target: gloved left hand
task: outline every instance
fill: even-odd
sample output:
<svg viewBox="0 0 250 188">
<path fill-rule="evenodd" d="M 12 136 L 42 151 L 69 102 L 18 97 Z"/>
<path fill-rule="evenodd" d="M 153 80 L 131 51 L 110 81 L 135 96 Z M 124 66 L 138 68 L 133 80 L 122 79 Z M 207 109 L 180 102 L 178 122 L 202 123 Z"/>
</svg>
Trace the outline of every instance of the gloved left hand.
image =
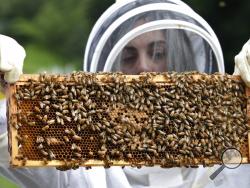
<svg viewBox="0 0 250 188">
<path fill-rule="evenodd" d="M 17 81 L 22 73 L 23 66 L 23 62 L 26 55 L 24 48 L 20 45 L 13 39 L 7 36 L 1 35 L 0 36 L 0 72 L 4 74 L 4 80 L 9 83 L 13 83 Z"/>
<path fill-rule="evenodd" d="M 234 75 L 240 75 L 241 77 L 248 87 L 250 87 L 250 38 L 244 45 L 242 49 L 239 54 L 235 56 L 235 64 Z"/>
</svg>

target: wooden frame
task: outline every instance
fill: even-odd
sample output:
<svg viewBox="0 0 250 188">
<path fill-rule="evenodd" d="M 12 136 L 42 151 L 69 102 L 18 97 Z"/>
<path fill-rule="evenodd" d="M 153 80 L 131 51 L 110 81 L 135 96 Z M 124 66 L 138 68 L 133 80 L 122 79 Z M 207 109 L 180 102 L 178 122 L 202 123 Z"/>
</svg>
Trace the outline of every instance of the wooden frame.
<svg viewBox="0 0 250 188">
<path fill-rule="evenodd" d="M 16 91 L 16 86 L 25 84 L 29 79 L 35 80 L 39 80 L 39 75 L 22 75 L 17 83 L 13 85 L 10 85 L 8 91 L 9 91 L 8 96 L 9 96 L 8 103 L 8 110 L 7 114 L 8 118 L 8 123 L 12 122 L 17 122 L 17 117 L 12 115 L 17 113 L 17 105 L 13 96 L 13 95 Z M 20 160 L 16 158 L 18 155 L 18 142 L 16 138 L 17 133 L 16 129 L 9 125 L 8 129 L 9 131 L 9 151 L 11 155 L 11 165 L 14 167 L 18 167 L 23 166 L 23 160 Z M 243 151 L 242 155 L 243 155 L 242 163 L 250 163 L 250 131 L 248 134 L 248 143 L 246 143 L 246 144 L 248 151 L 247 150 Z M 81 166 L 105 166 L 105 162 L 104 161 L 94 160 L 89 160 L 87 161 L 82 163 Z M 44 162 L 42 161 L 38 161 L 28 160 L 24 163 L 26 167 L 33 167 L 44 166 Z M 61 166 L 65 165 L 65 161 L 51 160 L 53 161 L 48 161 L 47 166 L 46 164 L 47 167 L 52 166 Z M 158 83 L 165 83 L 167 82 L 166 77 L 165 77 L 161 75 L 156 75 L 158 76 L 153 77 L 152 81 Z M 250 89 L 246 87 L 246 96 L 248 97 L 247 110 L 247 115 L 250 119 Z M 112 166 L 130 166 L 133 164 L 123 161 L 110 161 L 112 162 Z M 134 79 L 139 79 L 140 75 L 126 75 L 126 82 L 130 82 Z M 97 75 L 98 80 L 100 80 L 106 76 L 105 74 L 103 75 L 99 74 L 101 75 Z M 241 78 L 237 76 L 231 76 L 232 80 L 233 79 L 239 80 Z M 216 162 L 210 161 L 207 162 L 210 164 L 216 164 Z M 199 74 L 197 77 L 195 74 L 194 78 L 199 78 Z M 138 165 L 145 165 L 145 163 L 141 163 Z M 64 79 L 63 78 L 59 79 L 59 81 Z"/>
</svg>

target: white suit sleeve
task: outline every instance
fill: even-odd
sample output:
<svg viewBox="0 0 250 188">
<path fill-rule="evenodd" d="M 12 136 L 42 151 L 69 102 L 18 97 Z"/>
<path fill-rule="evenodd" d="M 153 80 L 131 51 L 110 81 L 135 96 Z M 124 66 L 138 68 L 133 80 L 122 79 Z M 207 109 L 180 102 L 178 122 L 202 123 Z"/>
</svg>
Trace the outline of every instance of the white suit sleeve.
<svg viewBox="0 0 250 188">
<path fill-rule="evenodd" d="M 0 165 L 8 165 L 9 163 L 8 143 L 7 131 L 6 114 L 6 102 L 5 100 L 1 100 L 0 103 Z"/>
<path fill-rule="evenodd" d="M 0 166 L 5 166 L 9 164 L 9 155 L 8 150 L 7 146 L 8 148 L 8 143 L 7 132 L 1 135 L 0 136 Z"/>
<path fill-rule="evenodd" d="M 249 88 L 250 86 L 250 38 L 244 45 L 241 50 L 240 53 L 235 56 L 235 64 L 234 75 L 240 75 L 241 77 Z"/>
</svg>

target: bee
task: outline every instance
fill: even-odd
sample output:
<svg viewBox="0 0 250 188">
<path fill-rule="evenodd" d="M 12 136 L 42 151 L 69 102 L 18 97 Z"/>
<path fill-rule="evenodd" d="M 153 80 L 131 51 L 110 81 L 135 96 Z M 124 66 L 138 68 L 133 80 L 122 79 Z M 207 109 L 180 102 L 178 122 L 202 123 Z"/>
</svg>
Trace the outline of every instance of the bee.
<svg viewBox="0 0 250 188">
<path fill-rule="evenodd" d="M 166 136 L 166 133 L 160 130 L 158 130 L 159 133 L 164 136 L 165 134 Z"/>
<path fill-rule="evenodd" d="M 76 135 L 75 131 L 72 129 L 70 129 L 70 134 L 75 135 Z"/>
<path fill-rule="evenodd" d="M 23 154 L 17 154 L 19 155 L 15 156 L 15 159 L 20 160 L 22 160 L 24 158 Z"/>
<path fill-rule="evenodd" d="M 64 95 L 60 97 L 63 99 L 68 99 L 69 97 L 69 95 Z"/>
<path fill-rule="evenodd" d="M 59 116 L 56 116 L 56 122 L 59 124 L 61 124 L 61 120 Z"/>
<path fill-rule="evenodd" d="M 26 157 L 24 157 L 22 161 L 22 166 L 25 166 L 27 162 L 28 158 Z"/>
<path fill-rule="evenodd" d="M 43 117 L 40 115 L 37 114 L 35 115 L 38 120 L 42 121 Z"/>
<path fill-rule="evenodd" d="M 75 150 L 79 152 L 81 151 L 81 150 L 80 146 L 77 146 L 74 142 L 71 147 L 71 150 Z"/>
<path fill-rule="evenodd" d="M 22 139 L 24 138 L 19 135 L 16 135 L 16 137 L 17 141 L 21 142 L 25 141 Z"/>
<path fill-rule="evenodd" d="M 44 138 L 41 136 L 37 136 L 36 143 L 39 144 L 44 142 Z"/>
<path fill-rule="evenodd" d="M 61 106 L 59 103 L 59 108 L 62 112 L 62 110 L 67 110 L 69 107 L 67 103 L 69 102 L 67 101 L 65 101 Z"/>
<path fill-rule="evenodd" d="M 85 168 L 86 170 L 90 170 L 91 168 L 91 166 L 86 166 Z"/>
<path fill-rule="evenodd" d="M 67 101 L 65 99 L 61 98 L 56 100 L 59 102 L 62 102 L 60 103 Z"/>
<path fill-rule="evenodd" d="M 46 115 L 44 115 L 42 119 L 43 123 L 47 123 L 48 116 Z"/>
<path fill-rule="evenodd" d="M 108 96 L 110 96 L 112 94 L 108 91 L 104 91 L 103 93 Z"/>
<path fill-rule="evenodd" d="M 171 141 L 174 140 L 174 135 L 172 134 L 168 134 L 170 135 L 167 135 L 166 139 Z"/>
<path fill-rule="evenodd" d="M 48 123 L 46 124 L 51 125 L 55 123 L 55 121 L 56 120 L 52 119 L 46 122 Z"/>
<path fill-rule="evenodd" d="M 78 158 L 80 158 L 82 155 L 80 153 L 74 152 L 73 155 L 74 156 Z"/>
<path fill-rule="evenodd" d="M 79 124 L 77 124 L 77 131 L 80 132 L 81 130 L 81 125 Z"/>
<path fill-rule="evenodd" d="M 149 154 L 145 153 L 146 159 L 151 161 L 152 159 Z"/>
<path fill-rule="evenodd" d="M 44 101 L 43 100 L 43 104 L 48 105 L 50 105 L 50 101 L 46 101 L 48 100 Z"/>
<path fill-rule="evenodd" d="M 131 159 L 132 158 L 132 154 L 130 153 L 128 153 L 127 156 L 128 159 Z"/>
<path fill-rule="evenodd" d="M 104 158 L 105 155 L 107 151 L 106 150 L 104 151 L 100 150 L 97 152 L 100 157 L 103 158 Z"/>
<path fill-rule="evenodd" d="M 94 155 L 95 154 L 91 151 L 88 152 L 89 157 L 93 157 Z"/>
<path fill-rule="evenodd" d="M 180 153 L 185 155 L 186 153 L 187 152 L 183 150 L 179 150 L 179 154 Z"/>
<path fill-rule="evenodd" d="M 69 122 L 71 122 L 71 117 L 66 116 L 62 117 Z"/>
<path fill-rule="evenodd" d="M 65 130 L 66 135 L 67 134 L 71 134 L 71 132 L 67 127 Z"/>
<path fill-rule="evenodd" d="M 51 98 L 51 96 L 50 95 L 46 95 L 42 98 L 46 100 L 47 100 Z"/>
<path fill-rule="evenodd" d="M 68 114 L 69 112 L 69 110 L 64 110 L 63 109 L 62 114 Z"/>
<path fill-rule="evenodd" d="M 35 112 L 40 113 L 41 111 L 39 107 L 35 106 L 34 109 Z"/>
<path fill-rule="evenodd" d="M 77 96 L 77 94 L 76 90 L 74 86 L 72 86 L 71 88 L 71 92 L 75 95 L 73 96 Z"/>
<path fill-rule="evenodd" d="M 47 105 L 45 108 L 45 112 L 49 113 L 50 109 L 51 108 Z"/>
<path fill-rule="evenodd" d="M 36 122 L 29 122 L 27 123 L 31 126 L 35 126 L 36 124 Z"/>
<path fill-rule="evenodd" d="M 63 91 L 65 88 L 65 87 L 61 82 L 60 87 Z"/>
<path fill-rule="evenodd" d="M 61 123 L 59 124 L 64 125 L 64 121 L 61 117 L 60 122 Z"/>
<path fill-rule="evenodd" d="M 50 154 L 43 149 L 39 151 L 43 154 L 41 155 L 47 156 Z"/>
<path fill-rule="evenodd" d="M 44 157 L 43 160 L 44 165 L 47 165 L 48 163 L 48 159 Z"/>
<path fill-rule="evenodd" d="M 48 150 L 48 154 L 51 160 L 55 159 L 56 157 L 54 153 L 50 150 Z"/>
<path fill-rule="evenodd" d="M 70 100 L 74 103 L 77 103 L 80 102 L 76 99 L 75 99 Z"/>
<path fill-rule="evenodd" d="M 66 141 L 64 142 L 69 142 L 69 138 L 67 136 L 63 136 L 63 139 Z"/>
<path fill-rule="evenodd" d="M 52 105 L 55 109 L 59 109 L 60 107 L 60 106 L 56 104 L 52 104 Z"/>
<path fill-rule="evenodd" d="M 13 123 L 12 125 L 17 131 L 21 126 L 21 124 Z"/>
<path fill-rule="evenodd" d="M 38 149 L 40 150 L 44 148 L 43 144 L 42 143 L 38 145 L 37 148 Z"/>
<path fill-rule="evenodd" d="M 60 145 L 65 143 L 63 142 L 58 139 L 54 137 L 48 137 L 47 136 L 46 141 L 49 146 L 52 145 Z"/>
<path fill-rule="evenodd" d="M 42 131 L 44 131 L 44 132 L 48 130 L 50 128 L 49 125 L 45 125 L 47 126 L 42 127 Z"/>
<path fill-rule="evenodd" d="M 14 96 L 16 100 L 20 100 L 21 99 L 20 95 L 16 93 L 15 95 L 14 93 Z"/>
<path fill-rule="evenodd" d="M 207 156 L 211 156 L 212 154 L 212 152 L 205 152 L 206 157 Z"/>
</svg>

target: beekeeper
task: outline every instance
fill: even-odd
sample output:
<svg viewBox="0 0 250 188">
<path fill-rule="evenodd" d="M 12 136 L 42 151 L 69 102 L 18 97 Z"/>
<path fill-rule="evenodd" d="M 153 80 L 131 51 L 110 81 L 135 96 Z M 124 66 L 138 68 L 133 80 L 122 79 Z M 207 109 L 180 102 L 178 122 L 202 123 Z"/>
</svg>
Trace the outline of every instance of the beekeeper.
<svg viewBox="0 0 250 188">
<path fill-rule="evenodd" d="M 224 64 L 222 51 L 218 40 L 215 34 L 209 25 L 197 14 L 188 6 L 182 2 L 177 0 L 126 0 L 114 4 L 100 17 L 93 28 L 86 46 L 83 69 L 90 72 L 105 71 L 121 71 L 128 74 L 137 74 L 141 72 L 158 71 L 156 72 L 171 71 L 191 71 L 195 70 L 208 73 L 219 72 L 224 73 Z M 226 169 L 217 177 L 215 181 L 210 180 L 209 175 L 217 168 L 203 168 L 193 169 L 181 168 L 163 169 L 159 167 L 145 167 L 138 169 L 127 167 L 124 170 L 119 167 L 112 167 L 106 170 L 100 167 L 96 167 L 89 170 L 80 169 L 65 171 L 59 171 L 54 168 L 38 169 L 12 169 L 8 167 L 9 157 L 7 149 L 6 116 L 5 118 L 5 101 L 1 101 L 0 150 L 0 174 L 10 179 L 22 187 L 108 187 L 121 187 L 127 188 L 132 187 L 136 188 L 149 187 L 222 187 L 247 187 L 250 183 L 250 167 L 247 165 L 242 165 L 238 168 L 233 170 Z M 6 36 L 0 35 L 0 71 L 4 73 L 4 79 L 8 82 L 15 82 L 22 72 L 22 68 L 25 52 L 23 48 L 14 40 Z M 235 73 L 240 74 L 246 83 L 250 85 L 250 57 L 249 53 L 250 49 L 250 40 L 243 47 L 242 51 L 235 57 Z"/>
<path fill-rule="evenodd" d="M 173 0 L 124 0 L 109 8 L 99 19 L 93 28 L 86 46 L 83 71 L 97 72 L 98 71 L 120 71 L 130 74 L 136 74 L 146 71 L 155 71 L 159 72 L 168 71 L 177 71 L 177 72 L 197 70 L 201 72 L 211 73 L 218 72 L 225 73 L 223 56 L 220 44 L 214 32 L 207 22 L 198 15 L 188 6 L 181 1 Z M 166 170 L 158 168 L 146 168 L 140 169 L 126 168 L 123 171 L 118 169 L 114 170 L 106 170 L 106 175 L 112 174 L 112 186 L 123 184 L 126 187 L 216 187 L 237 187 L 235 186 L 247 187 L 250 183 L 249 165 L 243 165 L 239 168 L 234 170 L 225 169 L 214 181 L 210 181 L 209 176 L 215 171 L 216 167 L 212 168 L 201 168 L 197 169 L 175 168 L 170 170 Z M 247 82 L 247 64 L 247 48 L 250 44 L 248 43 L 243 48 L 243 52 L 236 56 L 236 73 L 241 74 L 243 79 Z"/>
</svg>

